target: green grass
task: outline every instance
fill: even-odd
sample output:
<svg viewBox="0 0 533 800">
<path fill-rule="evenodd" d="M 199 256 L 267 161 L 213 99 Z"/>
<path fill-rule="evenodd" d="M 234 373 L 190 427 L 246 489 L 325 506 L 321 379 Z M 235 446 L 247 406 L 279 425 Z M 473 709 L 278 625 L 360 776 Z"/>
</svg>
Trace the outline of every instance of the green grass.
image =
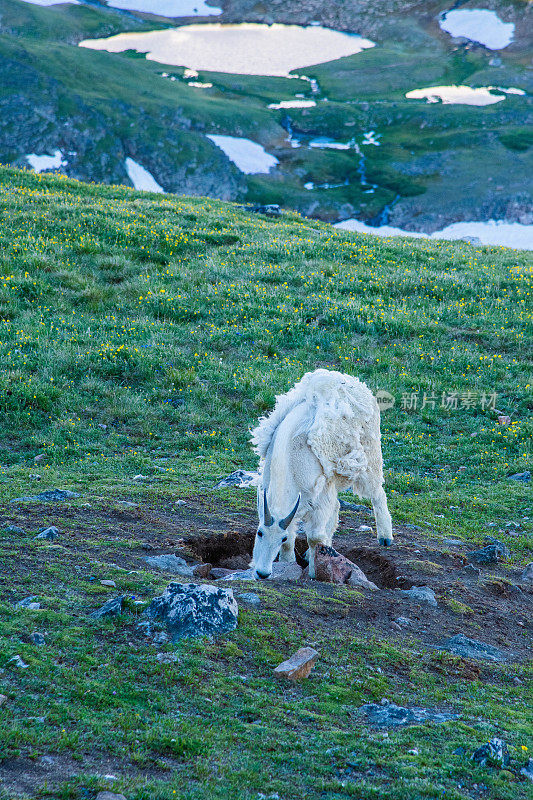
<svg viewBox="0 0 533 800">
<path fill-rule="evenodd" d="M 471 749 L 500 733 L 513 747 L 513 770 L 525 762 L 531 718 L 523 685 L 512 685 L 513 674 L 527 680 L 528 666 L 494 667 L 487 681 L 452 677 L 455 659 L 428 652 L 415 640 L 392 644 L 367 630 L 322 629 L 319 622 L 328 613 L 343 615 L 363 600 L 340 587 L 328 598 L 317 598 L 311 590 L 296 588 L 294 597 L 312 620 L 304 631 L 287 606 L 287 596 L 262 585 L 263 611 L 243 611 L 238 629 L 220 641 L 180 643 L 177 663 L 162 667 L 135 631 L 134 605 L 117 621 L 87 625 L 87 613 L 110 596 L 97 581 L 113 577 L 124 594 L 148 599 L 165 586 L 164 576 L 121 568 L 119 558 L 144 552 L 137 534 L 115 536 L 98 509 L 122 498 L 156 510 L 170 510 L 178 497 L 205 497 L 206 514 L 253 512 L 253 493 L 213 492 L 214 479 L 238 467 L 255 468 L 247 430 L 305 371 L 321 366 L 344 370 L 395 396 L 397 405 L 381 417 L 388 492 L 393 519 L 421 525 L 435 541 L 450 533 L 478 543 L 484 524 L 527 516 L 531 489 L 507 477 L 531 466 L 531 253 L 457 243 L 373 238 L 348 234 L 289 212 L 271 220 L 213 200 L 144 194 L 121 187 L 102 187 L 2 168 L 0 248 L 0 473 L 4 521 L 24 518 L 24 537 L 1 533 L 0 558 L 4 573 L 0 609 L 0 670 L 12 655 L 20 654 L 30 668 L 0 672 L 0 690 L 9 700 L 0 710 L 1 758 L 48 754 L 83 760 L 86 775 L 65 782 L 60 794 L 42 788 L 37 797 L 82 799 L 106 785 L 92 765 L 107 754 L 138 773 L 116 784 L 131 800 L 185 798 L 257 798 L 259 792 L 287 798 L 466 798 L 482 783 L 497 800 L 528 797 L 528 786 L 513 775 L 474 766 L 457 748 Z M 53 485 L 81 492 L 72 513 L 89 503 L 96 515 L 91 527 L 66 515 L 59 545 L 32 541 L 39 525 L 7 502 Z M 461 707 L 461 721 L 394 731 L 387 739 L 358 721 L 357 706 L 386 696 L 398 703 Z M 275 663 L 316 636 L 323 652 L 312 681 L 284 690 L 270 676 Z M 13 613 L 11 602 L 38 589 L 44 610 Z M 497 393 L 496 407 L 513 418 L 510 427 L 499 426 L 494 411 L 480 407 L 481 394 Z M 531 561 L 531 538 L 523 534 L 512 543 L 515 564 Z M 32 630 L 47 630 L 46 649 L 24 643 L 24 635 Z M 441 393 L 458 392 L 458 410 L 440 408 Z M 403 393 L 417 395 L 417 408 L 402 408 Z M 42 523 L 53 524 L 57 510 L 42 508 Z M 451 603 L 457 618 L 470 615 L 467 605 Z M 477 395 L 473 406 L 460 408 L 469 391 Z M 424 392 L 437 403 L 420 408 Z M 133 514 L 120 517 L 129 526 L 139 519 Z"/>
</svg>

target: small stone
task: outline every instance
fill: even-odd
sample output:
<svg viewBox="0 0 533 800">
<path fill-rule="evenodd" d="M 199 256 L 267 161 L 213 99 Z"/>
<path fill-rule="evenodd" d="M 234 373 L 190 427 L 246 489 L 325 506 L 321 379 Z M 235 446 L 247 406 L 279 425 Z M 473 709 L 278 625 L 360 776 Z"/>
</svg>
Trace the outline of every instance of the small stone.
<svg viewBox="0 0 533 800">
<path fill-rule="evenodd" d="M 126 798 L 123 794 L 119 794 L 107 791 L 100 791 L 96 796 L 96 800 L 126 800 Z"/>
<path fill-rule="evenodd" d="M 122 612 L 124 597 L 120 595 L 119 597 L 110 599 L 99 609 L 90 615 L 92 619 L 99 619 L 105 617 L 118 615 Z"/>
<path fill-rule="evenodd" d="M 43 462 L 46 456 L 42 453 L 37 455 L 34 457 L 34 463 L 37 464 Z"/>
<path fill-rule="evenodd" d="M 358 588 L 364 588 L 375 591 L 378 590 L 378 586 L 372 582 L 368 580 L 366 576 L 360 568 L 355 565 L 347 581 L 348 585 Z"/>
<path fill-rule="evenodd" d="M 509 559 L 511 554 L 508 547 L 502 542 L 491 536 L 486 536 L 484 540 L 484 545 L 489 546 L 493 545 L 497 547 L 499 552 L 499 557 L 505 559 Z"/>
<path fill-rule="evenodd" d="M 6 525 L 4 529 L 7 533 L 25 534 L 25 532 L 21 527 L 14 525 Z"/>
<path fill-rule="evenodd" d="M 148 476 L 142 475 L 143 474 L 138 474 L 134 476 L 133 475 L 133 480 L 136 481 L 141 481 L 147 479 Z"/>
<path fill-rule="evenodd" d="M 368 512 L 371 510 L 367 506 L 359 504 L 355 504 L 350 502 L 339 499 L 340 510 L 350 510 L 358 512 Z"/>
<path fill-rule="evenodd" d="M 402 616 L 401 616 L 396 619 L 396 623 L 401 626 L 406 627 L 411 626 L 412 622 L 409 618 Z"/>
<path fill-rule="evenodd" d="M 511 418 L 507 415 L 499 415 L 497 419 L 500 426 L 509 426 L 511 423 Z"/>
<path fill-rule="evenodd" d="M 498 738 L 494 738 L 477 749 L 472 755 L 472 759 L 481 766 L 486 766 L 488 762 L 502 767 L 506 767 L 509 763 L 510 759 L 509 752 L 506 743 L 502 740 Z"/>
<path fill-rule="evenodd" d="M 315 664 L 319 654 L 314 648 L 308 647 L 301 648 L 287 660 L 278 665 L 273 672 L 279 677 L 283 677 L 295 681 L 307 678 Z"/>
<path fill-rule="evenodd" d="M 166 625 L 167 631 L 174 643 L 185 637 L 194 637 L 220 635 L 235 629 L 238 621 L 238 606 L 231 589 L 205 584 L 188 583 L 190 584 L 170 583 L 161 596 L 154 598 L 144 613 L 153 619 L 161 619 Z"/>
<path fill-rule="evenodd" d="M 174 653 L 159 653 L 155 656 L 157 661 L 162 664 L 169 664 L 177 662 L 179 659 L 178 655 Z"/>
<path fill-rule="evenodd" d="M 99 422 L 98 426 L 101 430 L 106 431 L 108 427 L 106 424 L 100 423 Z"/>
<path fill-rule="evenodd" d="M 507 477 L 509 478 L 507 479 L 523 482 L 529 482 L 531 479 L 531 475 L 530 471 L 525 471 L 521 473 L 517 473 Z"/>
<path fill-rule="evenodd" d="M 521 769 L 520 774 L 527 778 L 528 779 L 533 782 L 533 759 L 529 757 L 528 763 L 526 766 Z"/>
<path fill-rule="evenodd" d="M 463 572 L 468 576 L 477 579 L 479 579 L 481 572 L 478 568 L 471 564 L 467 564 L 463 569 Z"/>
<path fill-rule="evenodd" d="M 48 540 L 54 540 L 58 538 L 60 534 L 58 528 L 54 526 L 49 527 L 44 529 L 40 531 L 38 535 L 34 537 L 35 540 L 39 540 L 43 539 Z"/>
<path fill-rule="evenodd" d="M 120 501 L 116 501 L 116 506 L 120 509 L 133 509 L 138 507 L 137 503 L 131 501 L 127 501 L 119 500 Z"/>
<path fill-rule="evenodd" d="M 465 543 L 461 540 L 450 538 L 445 538 L 442 543 L 446 546 L 460 546 L 464 544 Z"/>
<path fill-rule="evenodd" d="M 400 625 L 393 621 L 390 624 L 393 629 L 401 631 L 402 629 Z"/>
<path fill-rule="evenodd" d="M 151 557 L 147 557 L 144 559 L 147 564 L 158 569 L 178 575 L 193 577 L 193 568 L 187 564 L 185 560 L 172 554 L 163 554 L 163 555 Z"/>
<path fill-rule="evenodd" d="M 105 579 L 100 581 L 101 586 L 116 588 L 116 581 L 112 580 Z"/>
<path fill-rule="evenodd" d="M 7 697 L 6 695 L 0 694 L 0 707 L 6 703 L 8 698 Z"/>
<path fill-rule="evenodd" d="M 274 562 L 272 569 L 271 579 L 282 581 L 296 581 L 300 579 L 302 575 L 302 568 L 295 562 Z"/>
<path fill-rule="evenodd" d="M 232 571 L 226 577 L 225 575 L 225 580 L 231 581 L 234 580 L 256 580 L 255 569 L 251 568 L 246 570 L 242 570 Z"/>
<path fill-rule="evenodd" d="M 29 667 L 29 665 L 25 663 L 20 655 L 16 655 L 7 661 L 7 665 L 12 664 L 16 667 L 23 669 L 25 669 Z"/>
<path fill-rule="evenodd" d="M 233 574 L 234 570 L 218 567 L 213 567 L 210 572 L 210 577 L 215 580 L 224 579 L 229 575 Z"/>
<path fill-rule="evenodd" d="M 362 524 L 357 529 L 358 532 L 370 532 L 372 531 L 372 527 L 368 525 Z"/>
<path fill-rule="evenodd" d="M 169 641 L 169 637 L 167 633 L 164 631 L 159 631 L 154 635 L 153 640 L 154 645 L 161 645 L 165 644 Z"/>
<path fill-rule="evenodd" d="M 149 620 L 141 620 L 136 625 L 136 630 L 138 630 L 146 636 L 151 636 L 152 625 Z"/>
<path fill-rule="evenodd" d="M 423 586 L 419 587 L 413 587 L 408 590 L 396 590 L 408 598 L 420 602 L 427 603 L 433 607 L 437 607 L 437 600 L 434 592 L 429 586 Z"/>
<path fill-rule="evenodd" d="M 39 474 L 34 473 L 30 473 L 29 478 L 32 480 L 36 480 L 38 481 L 42 479 L 42 476 Z"/>
<path fill-rule="evenodd" d="M 25 607 L 29 610 L 39 610 L 40 608 L 41 607 L 39 602 L 34 602 L 30 603 Z"/>
<path fill-rule="evenodd" d="M 438 649 L 445 650 L 461 657 L 471 659 L 478 659 L 496 662 L 506 661 L 506 655 L 500 651 L 495 647 L 467 637 L 463 634 L 457 634 L 439 643 Z"/>
<path fill-rule="evenodd" d="M 236 595 L 237 600 L 241 603 L 250 606 L 255 607 L 259 607 L 261 603 L 260 597 L 258 594 L 251 592 L 244 592 Z"/>
<path fill-rule="evenodd" d="M 523 582 L 529 583 L 533 582 L 533 561 L 526 566 L 524 570 L 521 574 L 520 579 Z"/>
<path fill-rule="evenodd" d="M 46 644 L 46 640 L 44 635 L 43 634 L 38 632 L 35 632 L 30 634 L 29 638 L 32 643 L 39 646 L 42 646 Z"/>
<path fill-rule="evenodd" d="M 256 205 L 250 210 L 254 213 L 259 213 L 267 216 L 271 216 L 275 217 L 280 216 L 282 212 L 281 208 L 279 204 L 268 204 L 264 205 Z"/>
<path fill-rule="evenodd" d="M 15 608 L 27 608 L 33 603 L 39 599 L 38 596 L 29 596 L 15 603 Z"/>
<path fill-rule="evenodd" d="M 193 573 L 194 577 L 199 578 L 205 579 L 209 577 L 210 573 L 211 573 L 212 565 L 208 563 L 199 563 L 192 566 Z"/>
</svg>

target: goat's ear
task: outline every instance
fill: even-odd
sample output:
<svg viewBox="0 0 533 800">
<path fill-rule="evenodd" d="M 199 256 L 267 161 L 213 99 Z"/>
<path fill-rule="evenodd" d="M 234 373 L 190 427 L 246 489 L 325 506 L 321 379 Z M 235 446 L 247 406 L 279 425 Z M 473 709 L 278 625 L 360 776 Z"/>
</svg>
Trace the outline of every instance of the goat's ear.
<svg viewBox="0 0 533 800">
<path fill-rule="evenodd" d="M 294 507 L 287 517 L 283 519 L 279 522 L 279 526 L 282 530 L 286 530 L 292 521 L 295 515 L 299 505 L 301 496 L 299 495 Z"/>
</svg>

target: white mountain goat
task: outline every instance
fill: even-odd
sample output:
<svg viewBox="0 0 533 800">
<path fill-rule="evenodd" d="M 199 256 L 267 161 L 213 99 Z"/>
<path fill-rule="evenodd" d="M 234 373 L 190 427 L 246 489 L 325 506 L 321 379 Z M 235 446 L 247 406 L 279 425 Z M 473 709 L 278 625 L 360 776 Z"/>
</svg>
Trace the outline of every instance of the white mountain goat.
<svg viewBox="0 0 533 800">
<path fill-rule="evenodd" d="M 269 578 L 274 560 L 279 555 L 281 561 L 295 562 L 294 545 L 298 523 L 302 522 L 308 543 L 309 576 L 314 578 L 314 557 L 316 545 L 330 545 L 338 524 L 339 506 L 337 492 L 351 488 L 357 495 L 371 499 L 375 517 L 378 540 L 381 545 L 390 545 L 393 540 L 391 519 L 383 486 L 383 468 L 380 438 L 380 413 L 376 399 L 366 385 L 354 377 L 334 371 L 318 369 L 308 373 L 287 393 L 277 397 L 274 411 L 261 419 L 251 435 L 252 445 L 260 460 L 257 501 L 259 525 L 254 544 L 252 565 L 258 578 Z"/>
</svg>

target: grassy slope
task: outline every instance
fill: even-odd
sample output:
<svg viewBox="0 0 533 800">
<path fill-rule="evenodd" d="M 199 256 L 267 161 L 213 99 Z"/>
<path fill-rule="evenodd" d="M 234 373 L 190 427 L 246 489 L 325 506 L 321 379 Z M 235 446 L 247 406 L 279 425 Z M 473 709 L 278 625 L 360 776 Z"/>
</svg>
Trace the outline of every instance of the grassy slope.
<svg viewBox="0 0 533 800">
<path fill-rule="evenodd" d="M 194 497 L 223 473 L 255 464 L 247 443 L 247 427 L 305 371 L 321 365 L 345 370 L 397 396 L 396 408 L 382 416 L 383 445 L 391 510 L 395 520 L 424 525 L 436 541 L 451 533 L 477 544 L 484 524 L 527 516 L 530 489 L 505 478 L 530 464 L 531 438 L 531 254 L 448 242 L 385 240 L 350 235 L 289 213 L 276 221 L 245 214 L 232 205 L 203 199 L 151 196 L 119 187 L 88 186 L 60 178 L 2 169 L 0 249 L 1 478 L 5 522 L 23 519 L 7 500 L 56 485 L 82 492 L 76 508 L 89 501 L 96 509 L 115 499 L 137 500 L 154 508 L 170 507 L 177 497 Z M 131 647 L 122 621 L 95 628 L 83 624 L 87 609 L 98 604 L 104 589 L 86 583 L 86 574 L 98 569 L 81 551 L 40 549 L 30 534 L 20 539 L 3 533 L 0 543 L 5 574 L 0 607 L 0 667 L 19 652 L 32 669 L 0 673 L 0 689 L 10 700 L 0 711 L 0 748 L 5 755 L 108 753 L 148 771 L 148 789 L 133 780 L 126 786 L 128 798 L 256 797 L 258 791 L 279 792 L 281 798 L 475 797 L 474 783 L 487 785 L 493 798 L 527 797 L 527 786 L 508 775 L 475 768 L 452 751 L 500 732 L 515 748 L 516 765 L 530 718 L 521 688 L 502 681 L 509 668 L 495 668 L 490 681 L 443 680 L 422 657 L 416 640 L 399 647 L 360 632 L 350 637 L 333 634 L 318 679 L 281 695 L 268 674 L 274 662 L 302 642 L 302 632 L 269 589 L 270 611 L 244 612 L 237 632 L 214 644 L 182 643 L 178 665 L 162 668 L 143 647 Z M 357 705 L 385 695 L 399 702 L 454 703 L 459 696 L 466 715 L 460 723 L 393 733 L 388 747 L 347 713 Z M 498 426 L 493 412 L 479 408 L 401 410 L 402 392 L 498 392 L 497 407 L 512 416 L 511 427 Z M 120 573 L 120 590 L 146 598 L 165 585 L 161 575 Z M 253 510 L 252 491 L 236 495 L 208 490 L 205 503 L 238 512 Z M 341 786 L 337 767 L 351 758 L 359 767 L 372 762 L 376 772 L 356 785 Z M 34 591 L 37 583 L 46 611 L 12 614 L 10 602 Z M 515 566 L 531 560 L 531 534 L 511 539 Z M 53 644 L 42 651 L 21 643 L 24 633 L 45 627 Z M 79 798 L 98 781 L 72 781 L 60 797 Z M 163 757 L 173 760 L 175 772 L 163 780 L 149 773 Z M 43 464 L 32 463 L 38 452 L 46 454 Z M 406 754 L 424 741 L 419 756 Z M 45 724 L 27 719 L 45 716 Z"/>
</svg>

